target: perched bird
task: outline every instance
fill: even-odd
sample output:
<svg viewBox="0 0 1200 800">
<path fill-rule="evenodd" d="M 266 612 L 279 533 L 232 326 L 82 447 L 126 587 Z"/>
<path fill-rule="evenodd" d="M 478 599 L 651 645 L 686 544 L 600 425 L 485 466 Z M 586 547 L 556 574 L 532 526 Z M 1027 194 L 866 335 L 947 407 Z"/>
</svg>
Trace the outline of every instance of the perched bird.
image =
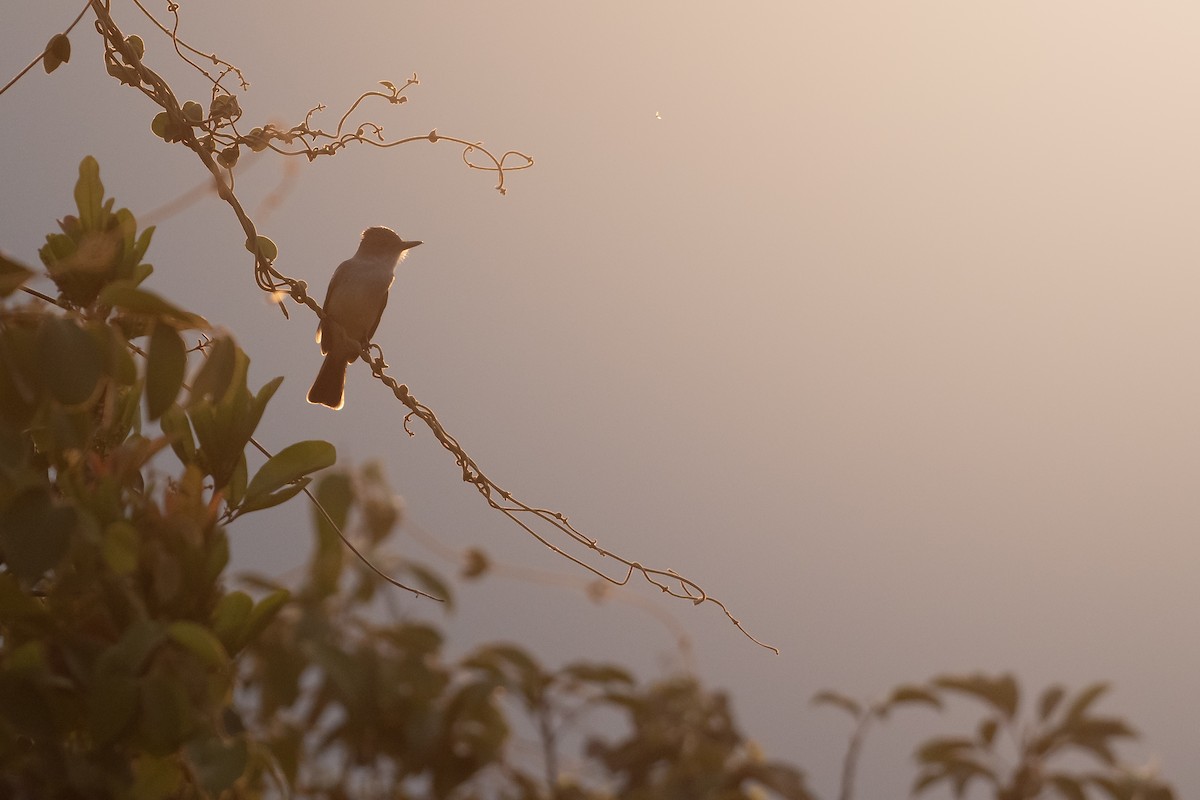
<svg viewBox="0 0 1200 800">
<path fill-rule="evenodd" d="M 347 368 L 359 355 L 376 331 L 386 304 L 396 265 L 410 248 L 420 245 L 421 241 L 405 241 L 391 229 L 384 227 L 371 227 L 364 231 L 356 255 L 340 264 L 330 281 L 324 304 L 325 317 L 318 328 L 316 338 L 326 358 L 307 396 L 308 402 L 340 410 L 344 403 L 344 390 Z"/>
</svg>

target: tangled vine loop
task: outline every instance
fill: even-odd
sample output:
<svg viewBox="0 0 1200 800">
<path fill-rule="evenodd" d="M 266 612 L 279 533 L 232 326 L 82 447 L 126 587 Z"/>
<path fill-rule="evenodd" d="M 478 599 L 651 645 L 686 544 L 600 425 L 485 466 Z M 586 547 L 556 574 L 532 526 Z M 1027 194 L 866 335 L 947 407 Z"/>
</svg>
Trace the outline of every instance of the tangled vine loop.
<svg viewBox="0 0 1200 800">
<path fill-rule="evenodd" d="M 167 6 L 176 21 L 170 30 L 160 23 L 136 0 L 132 0 L 173 43 L 177 53 L 212 82 L 212 97 L 207 115 L 197 103 L 181 103 L 166 82 L 142 62 L 143 45 L 138 37 L 126 37 L 112 19 L 107 1 L 91 0 L 97 30 L 105 41 L 105 60 L 111 75 L 144 93 L 164 111 L 156 119 L 155 132 L 168 141 L 178 141 L 193 151 L 211 173 L 219 197 L 231 207 L 247 237 L 247 249 L 254 255 L 254 278 L 258 287 L 280 299 L 286 295 L 324 320 L 324 310 L 309 294 L 307 283 L 279 272 L 273 264 L 277 251 L 273 242 L 260 234 L 233 191 L 232 172 L 242 145 L 256 151 L 268 149 L 283 155 L 315 157 L 334 154 L 354 142 L 385 148 L 425 139 L 433 143 L 444 140 L 463 145 L 462 161 L 470 168 L 497 172 L 499 192 L 505 193 L 504 173 L 531 167 L 534 160 L 519 151 L 508 151 L 498 157 L 478 143 L 436 132 L 389 141 L 383 139 L 383 126 L 367 122 L 344 131 L 349 118 L 367 98 L 379 98 L 393 105 L 407 102 L 405 91 L 419 83 L 416 74 L 401 87 L 386 81 L 379 82 L 385 91 L 365 91 L 342 116 L 333 134 L 311 127 L 314 115 L 326 109 L 320 104 L 309 111 L 303 123 L 285 131 L 269 124 L 241 134 L 236 125 L 243 115 L 235 95 L 220 83 L 230 74 L 236 75 L 243 89 L 249 85 L 240 71 L 228 62 L 194 48 L 178 38 L 178 5 Z M 364 346 L 361 356 L 376 377 L 408 408 L 402 427 L 410 436 L 415 435 L 409 424 L 413 418 L 419 419 L 456 461 L 464 482 L 474 486 L 490 507 L 503 514 L 544 546 L 613 585 L 626 586 L 636 573 L 664 593 L 699 605 L 712 602 L 751 641 L 778 654 L 778 649 L 752 636 L 720 600 L 707 594 L 697 583 L 673 570 L 649 567 L 608 550 L 575 528 L 563 513 L 527 504 L 491 480 L 438 419 L 433 410 L 418 401 L 406 386 L 388 374 L 383 348 L 373 343 Z M 576 545 L 622 566 L 617 575 L 611 575 L 567 551 L 531 526 L 544 523 Z M 216 76 L 185 55 L 184 51 L 211 62 L 220 69 Z M 509 159 L 520 161 L 509 167 Z M 282 301 L 278 306 L 288 314 Z"/>
</svg>

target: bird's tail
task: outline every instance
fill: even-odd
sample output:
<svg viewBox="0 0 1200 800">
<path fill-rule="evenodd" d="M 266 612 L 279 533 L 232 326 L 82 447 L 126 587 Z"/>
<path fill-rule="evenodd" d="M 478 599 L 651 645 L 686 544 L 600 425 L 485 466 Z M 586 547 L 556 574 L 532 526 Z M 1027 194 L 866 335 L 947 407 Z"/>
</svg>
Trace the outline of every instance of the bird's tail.
<svg viewBox="0 0 1200 800">
<path fill-rule="evenodd" d="M 345 358 L 336 352 L 329 352 L 326 356 L 319 372 L 307 395 L 308 403 L 324 405 L 336 410 L 342 408 L 344 403 L 344 389 L 348 364 Z"/>
</svg>

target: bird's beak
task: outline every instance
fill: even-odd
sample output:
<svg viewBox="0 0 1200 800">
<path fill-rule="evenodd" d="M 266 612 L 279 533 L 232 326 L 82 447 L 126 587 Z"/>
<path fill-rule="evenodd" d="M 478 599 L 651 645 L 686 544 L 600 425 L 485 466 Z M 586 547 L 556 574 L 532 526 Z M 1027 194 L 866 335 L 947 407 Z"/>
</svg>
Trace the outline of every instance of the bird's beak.
<svg viewBox="0 0 1200 800">
<path fill-rule="evenodd" d="M 408 241 L 402 243 L 401 251 L 407 250 L 422 244 L 422 241 Z"/>
</svg>

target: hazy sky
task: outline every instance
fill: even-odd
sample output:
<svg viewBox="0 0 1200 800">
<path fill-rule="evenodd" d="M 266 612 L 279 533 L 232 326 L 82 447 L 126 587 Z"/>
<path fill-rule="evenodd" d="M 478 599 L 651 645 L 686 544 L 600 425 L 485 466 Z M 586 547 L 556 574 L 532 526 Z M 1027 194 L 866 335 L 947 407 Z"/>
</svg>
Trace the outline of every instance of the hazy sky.
<svg viewBox="0 0 1200 800">
<path fill-rule="evenodd" d="M 1200 496 L 1198 262 L 1200 6 L 1193 2 L 603 2 L 324 2 L 182 3 L 184 37 L 242 66 L 254 86 L 241 100 L 246 122 L 295 124 L 313 104 L 329 104 L 324 126 L 374 81 L 421 75 L 407 106 L 370 109 L 392 138 L 431 130 L 533 154 L 537 167 L 510 176 L 505 198 L 448 143 L 356 152 L 300 167 L 293 190 L 260 228 L 281 246 L 280 268 L 321 288 L 367 225 L 385 224 L 426 243 L 404 265 L 378 335 L 395 370 L 496 481 L 533 503 L 557 508 L 610 549 L 693 576 L 783 656 L 754 648 L 715 611 L 630 588 L 687 627 L 702 677 L 733 692 L 743 726 L 773 755 L 797 760 L 824 796 L 833 796 L 847 721 L 807 702 L 822 687 L 868 696 L 942 672 L 1014 670 L 1027 688 L 1113 680 L 1103 711 L 1132 719 L 1145 741 L 1121 751 L 1134 762 L 1156 757 L 1183 797 L 1200 796 L 1200 644 L 1197 639 Z M 285 322 L 255 288 L 240 230 L 228 209 L 211 198 L 162 224 L 150 252 L 153 287 L 234 331 L 253 356 L 253 382 L 285 374 L 262 434 L 268 446 L 327 437 L 347 460 L 381 457 L 419 527 L 453 546 L 483 546 L 497 559 L 583 577 L 485 507 L 430 435 L 404 436 L 396 403 L 355 366 L 342 413 L 308 406 L 303 396 L 320 360 L 306 311 Z M 73 61 L 49 77 L 36 70 L 0 99 L 0 172 L 5 190 L 0 247 L 27 262 L 69 204 L 79 158 L 95 154 L 110 195 L 141 215 L 205 177 L 193 155 L 151 136 L 152 104 L 105 76 L 87 20 L 73 36 Z M 466 592 L 453 623 L 458 651 L 486 638 L 524 641 L 551 661 L 613 657 L 655 675 L 672 662 L 671 634 L 651 616 L 618 604 L 593 605 L 579 592 L 493 579 Z M 898 797 L 907 791 L 914 737 L 952 729 L 954 720 L 915 710 L 878 731 L 865 752 L 861 797 Z M 299 506 L 231 529 L 238 564 L 280 573 L 301 561 L 311 533 Z M 0 9 L 0 79 L 14 75 L 83 5 L 20 1 Z M 182 98 L 205 99 L 205 89 L 119 0 L 116 19 L 147 38 L 146 62 L 172 80 Z M 239 177 L 238 191 L 252 211 L 280 181 L 281 164 L 266 157 Z"/>
</svg>

